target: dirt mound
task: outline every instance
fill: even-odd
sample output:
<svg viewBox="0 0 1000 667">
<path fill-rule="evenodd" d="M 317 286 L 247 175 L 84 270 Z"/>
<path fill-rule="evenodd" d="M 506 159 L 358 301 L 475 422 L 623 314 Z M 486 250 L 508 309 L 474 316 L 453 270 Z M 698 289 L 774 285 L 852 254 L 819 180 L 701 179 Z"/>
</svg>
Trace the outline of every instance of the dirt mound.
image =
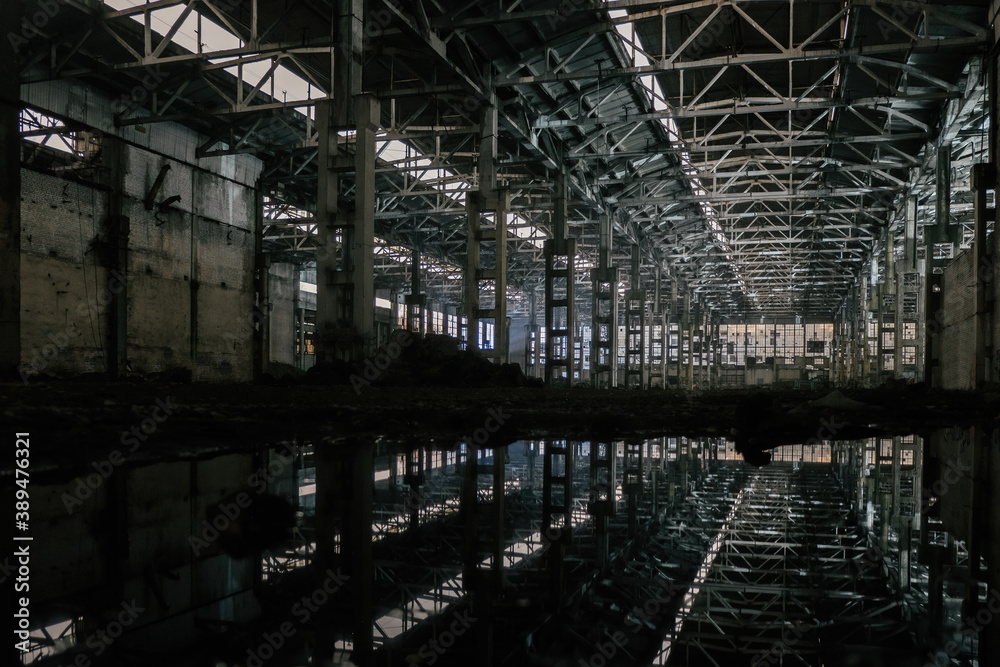
<svg viewBox="0 0 1000 667">
<path fill-rule="evenodd" d="M 518 363 L 495 364 L 487 359 L 477 350 L 462 350 L 457 339 L 443 335 L 431 334 L 421 337 L 402 330 L 393 332 L 389 341 L 368 358 L 353 364 L 341 361 L 318 364 L 307 372 L 305 381 L 310 384 L 351 384 L 358 391 L 368 386 L 385 386 L 508 387 L 542 387 L 542 380 L 525 376 Z"/>
</svg>

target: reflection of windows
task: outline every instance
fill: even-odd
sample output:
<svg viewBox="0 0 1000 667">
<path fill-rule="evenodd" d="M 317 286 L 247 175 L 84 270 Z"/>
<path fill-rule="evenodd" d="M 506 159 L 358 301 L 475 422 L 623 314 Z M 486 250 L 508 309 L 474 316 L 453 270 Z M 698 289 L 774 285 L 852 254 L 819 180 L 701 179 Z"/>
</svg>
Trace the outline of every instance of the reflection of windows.
<svg viewBox="0 0 1000 667">
<path fill-rule="evenodd" d="M 825 354 L 825 341 L 819 340 L 811 340 L 807 341 L 806 348 L 806 352 L 809 354 Z"/>
</svg>

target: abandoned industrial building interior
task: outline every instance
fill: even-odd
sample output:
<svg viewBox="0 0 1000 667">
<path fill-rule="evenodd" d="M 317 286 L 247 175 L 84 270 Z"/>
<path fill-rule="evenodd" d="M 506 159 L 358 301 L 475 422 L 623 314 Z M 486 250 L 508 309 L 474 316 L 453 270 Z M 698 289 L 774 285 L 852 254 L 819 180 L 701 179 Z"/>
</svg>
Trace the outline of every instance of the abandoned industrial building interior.
<svg viewBox="0 0 1000 667">
<path fill-rule="evenodd" d="M 37 667 L 545 666 L 838 667 L 1000 667 L 1000 247 L 995 229 L 999 142 L 997 2 L 890 0 L 0 0 L 0 422 L 6 453 L 0 461 L 8 536 L 0 572 L 15 664 Z"/>
</svg>

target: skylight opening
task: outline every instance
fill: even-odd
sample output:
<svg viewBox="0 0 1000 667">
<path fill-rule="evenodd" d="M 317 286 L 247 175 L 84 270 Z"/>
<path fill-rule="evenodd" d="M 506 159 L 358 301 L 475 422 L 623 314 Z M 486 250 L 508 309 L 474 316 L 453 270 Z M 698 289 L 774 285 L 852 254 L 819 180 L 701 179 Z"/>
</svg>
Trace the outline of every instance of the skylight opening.
<svg viewBox="0 0 1000 667">
<path fill-rule="evenodd" d="M 738 265 L 733 260 L 733 251 L 719 221 L 717 212 L 707 199 L 708 193 L 701 183 L 697 170 L 692 164 L 689 153 L 685 148 L 676 121 L 670 116 L 658 119 L 664 128 L 673 147 L 679 149 L 679 153 L 682 172 L 688 176 L 691 190 L 695 197 L 702 198 L 699 202 L 700 209 L 713 238 L 719 249 L 730 263 L 737 283 L 744 294 L 757 301 L 749 292 Z M 652 62 L 644 48 L 633 23 L 618 23 L 615 27 L 621 39 L 626 52 L 631 58 L 635 67 L 648 67 Z M 670 107 L 659 83 L 654 75 L 643 75 L 638 78 L 645 91 L 649 103 L 655 111 L 670 111 Z M 609 18 L 616 19 L 627 17 L 629 13 L 623 9 L 608 9 Z M 615 5 L 612 0 L 605 0 L 606 5 Z"/>
<path fill-rule="evenodd" d="M 471 181 L 449 169 L 434 165 L 434 161 L 409 144 L 396 139 L 378 141 L 377 156 L 387 163 L 397 167 L 423 185 L 440 192 L 457 203 L 465 205 L 465 192 L 476 189 Z M 279 64 L 274 71 L 272 80 L 262 87 L 262 91 L 281 102 L 325 98 L 326 92 Z M 214 64 L 236 63 L 223 69 L 229 73 L 255 87 L 268 73 L 273 63 L 272 59 L 234 58 L 218 58 L 209 60 Z M 237 36 L 215 23 L 206 15 L 201 22 L 201 51 L 214 52 L 240 48 L 244 44 Z M 508 213 L 508 231 L 540 249 L 544 246 L 545 234 L 518 213 Z M 198 12 L 190 12 L 171 39 L 175 44 L 193 53 L 198 52 Z M 161 36 L 169 32 L 184 10 L 181 6 L 172 6 L 150 11 L 151 29 Z M 462 268 L 443 264 L 439 267 L 428 260 L 428 270 L 432 273 L 447 275 L 449 279 L 460 279 Z M 142 0 L 105 0 L 106 5 L 116 10 L 142 6 Z M 295 111 L 310 118 L 315 118 L 314 106 L 293 107 Z M 286 219 L 303 216 L 289 212 L 271 219 Z M 353 130 L 340 131 L 341 136 L 349 138 L 355 135 Z M 144 21 L 143 14 L 130 17 L 141 25 Z M 57 144 L 58 135 L 53 135 L 46 140 Z M 316 234 L 315 226 L 310 223 L 311 233 Z"/>
</svg>

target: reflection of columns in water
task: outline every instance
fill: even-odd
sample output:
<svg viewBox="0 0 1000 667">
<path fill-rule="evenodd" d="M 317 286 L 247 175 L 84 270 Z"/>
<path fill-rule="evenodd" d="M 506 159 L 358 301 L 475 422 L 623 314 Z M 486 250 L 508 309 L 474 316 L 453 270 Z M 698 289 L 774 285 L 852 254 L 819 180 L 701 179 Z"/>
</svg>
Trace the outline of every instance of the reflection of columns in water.
<svg viewBox="0 0 1000 667">
<path fill-rule="evenodd" d="M 628 534 L 630 538 L 635 537 L 638 528 L 637 509 L 638 498 L 643 490 L 643 445 L 641 441 L 636 442 L 629 442 L 624 443 L 623 492 L 626 498 L 628 526 Z"/>
<path fill-rule="evenodd" d="M 316 558 L 318 565 L 315 572 L 324 573 L 331 568 L 342 567 L 348 579 L 346 586 L 353 612 L 352 634 L 357 663 L 366 664 L 372 651 L 374 613 L 373 594 L 374 573 L 372 547 L 374 451 L 371 442 L 357 441 L 336 448 L 329 445 L 317 447 L 315 452 L 316 468 Z M 324 642 L 316 642 L 316 656 L 317 662 L 325 662 L 333 655 L 331 646 Z M 336 543 L 339 529 L 340 543 Z"/>
<path fill-rule="evenodd" d="M 574 445 L 565 440 L 549 440 L 544 443 L 543 466 L 543 493 L 541 530 L 543 542 L 549 545 L 548 556 L 552 601 L 554 605 L 561 605 L 565 592 L 564 556 L 567 545 L 571 544 L 573 496 L 572 491 L 572 476 Z"/>
<path fill-rule="evenodd" d="M 420 521 L 421 495 L 420 487 L 425 481 L 424 451 L 422 447 L 406 451 L 405 459 L 406 469 L 404 475 L 404 484 L 410 487 L 409 496 L 406 506 L 410 514 L 408 526 L 412 529 L 417 527 Z"/>
<path fill-rule="evenodd" d="M 597 558 L 597 568 L 604 573 L 608 565 L 609 546 L 608 533 L 609 519 L 615 514 L 616 470 L 616 457 L 615 444 L 592 442 L 590 454 L 590 501 L 588 505 L 588 512 L 593 518 L 594 523 Z"/>
</svg>

